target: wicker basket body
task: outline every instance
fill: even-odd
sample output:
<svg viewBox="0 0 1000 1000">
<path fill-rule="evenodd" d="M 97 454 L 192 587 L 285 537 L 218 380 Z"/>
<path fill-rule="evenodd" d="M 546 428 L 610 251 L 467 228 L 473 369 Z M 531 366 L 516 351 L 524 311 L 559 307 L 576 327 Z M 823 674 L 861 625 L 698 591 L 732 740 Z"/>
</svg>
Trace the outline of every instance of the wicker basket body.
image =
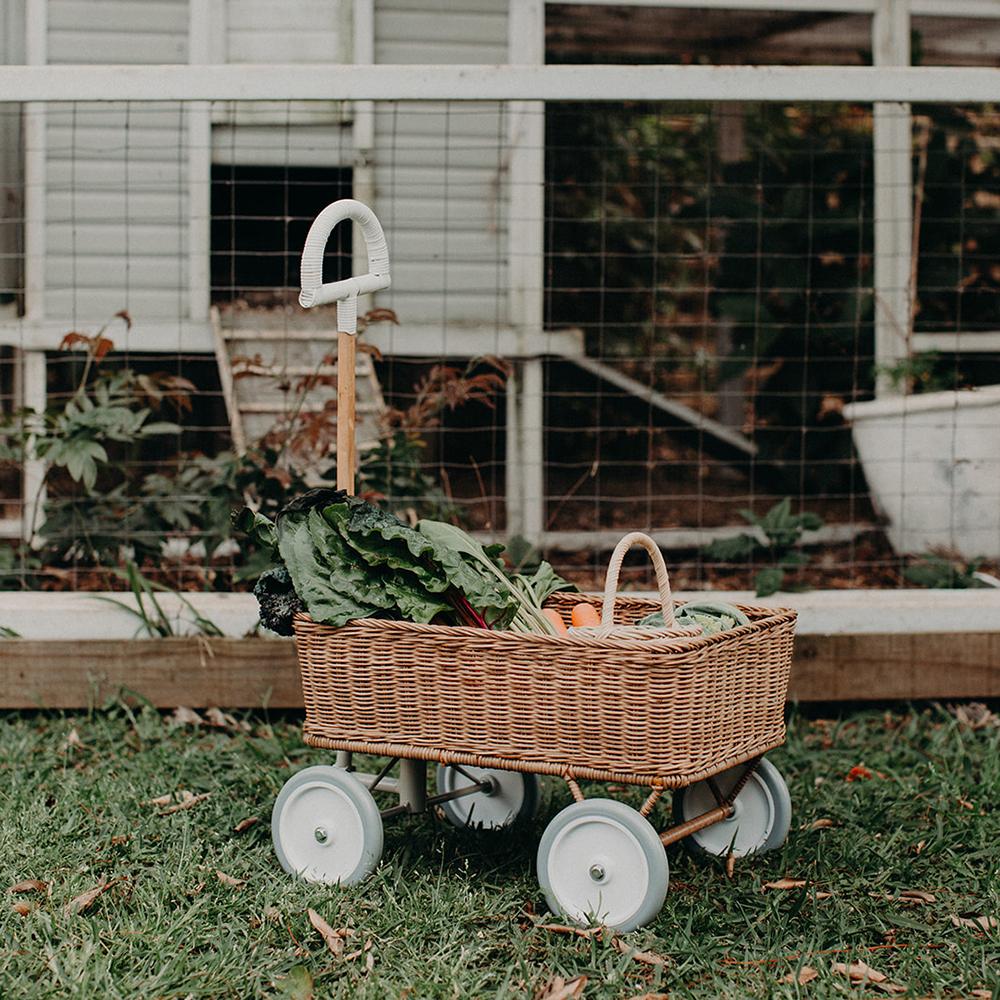
<svg viewBox="0 0 1000 1000">
<path fill-rule="evenodd" d="M 336 629 L 297 615 L 295 629 L 306 710 L 305 739 L 310 745 L 343 750 L 668 787 L 682 786 L 773 749 L 784 741 L 784 712 L 795 620 L 795 611 L 744 607 L 752 623 L 715 636 L 667 640 L 557 637 L 363 619 Z M 628 624 L 659 608 L 659 603 L 620 596 L 615 603 L 615 618 Z M 568 620 L 571 607 L 585 598 L 556 594 L 547 602 Z"/>
</svg>

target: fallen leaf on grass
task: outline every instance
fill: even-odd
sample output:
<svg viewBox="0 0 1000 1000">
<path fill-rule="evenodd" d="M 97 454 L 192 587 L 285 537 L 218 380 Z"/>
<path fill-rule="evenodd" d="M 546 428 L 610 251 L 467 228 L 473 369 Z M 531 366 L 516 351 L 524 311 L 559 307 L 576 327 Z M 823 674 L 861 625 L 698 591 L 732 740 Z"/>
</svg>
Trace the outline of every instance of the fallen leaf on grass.
<svg viewBox="0 0 1000 1000">
<path fill-rule="evenodd" d="M 204 721 L 197 711 L 191 709 L 184 706 L 178 706 L 168 718 L 167 722 L 176 725 L 181 725 L 200 726 Z"/>
<path fill-rule="evenodd" d="M 936 902 L 936 896 L 932 893 L 919 890 L 902 890 L 899 894 L 900 901 L 918 905 Z"/>
<path fill-rule="evenodd" d="M 993 728 L 1000 727 L 1000 717 L 993 713 L 985 703 L 973 702 L 962 705 L 948 705 L 947 710 L 955 717 L 959 724 L 975 730 L 986 728 Z"/>
<path fill-rule="evenodd" d="M 851 768 L 845 776 L 845 781 L 850 782 L 872 779 L 874 776 L 873 772 L 866 767 L 859 765 Z"/>
<path fill-rule="evenodd" d="M 168 806 L 173 800 L 172 794 L 168 793 L 151 799 L 144 804 L 155 806 Z"/>
<path fill-rule="evenodd" d="M 9 887 L 8 892 L 14 894 L 19 894 L 33 892 L 46 892 L 48 888 L 48 884 L 42 880 L 34 879 L 28 879 L 19 882 Z"/>
<path fill-rule="evenodd" d="M 818 901 L 833 897 L 833 893 L 825 891 L 818 891 L 814 893 L 814 899 Z"/>
<path fill-rule="evenodd" d="M 259 818 L 255 816 L 250 816 L 241 820 L 235 825 L 234 830 L 235 833 L 241 833 L 248 829 L 259 821 Z"/>
<path fill-rule="evenodd" d="M 725 862 L 725 873 L 728 879 L 732 880 L 734 878 L 735 866 L 735 855 L 731 852 L 727 854 Z"/>
<path fill-rule="evenodd" d="M 849 964 L 834 962 L 831 966 L 832 971 L 836 974 L 847 977 L 852 983 L 868 984 L 884 992 L 892 994 L 905 993 L 906 987 L 890 982 L 886 975 L 871 967 L 860 959 Z"/>
<path fill-rule="evenodd" d="M 782 977 L 780 982 L 787 983 L 796 983 L 799 985 L 804 985 L 818 978 L 819 974 L 817 970 L 809 966 L 803 966 L 796 972 L 791 972 Z"/>
<path fill-rule="evenodd" d="M 810 830 L 814 830 L 831 828 L 836 825 L 832 819 L 828 818 L 818 818 L 811 823 L 808 828 Z"/>
<path fill-rule="evenodd" d="M 788 890 L 802 887 L 806 885 L 806 880 L 785 877 L 775 881 L 763 883 L 762 891 L 773 890 Z"/>
<path fill-rule="evenodd" d="M 105 892 L 114 884 L 114 880 L 103 882 L 96 886 L 75 897 L 64 905 L 64 913 L 68 915 L 83 913 Z"/>
<path fill-rule="evenodd" d="M 219 870 L 216 870 L 216 876 L 221 883 L 234 887 L 240 887 L 246 884 L 246 880 L 233 877 Z"/>
<path fill-rule="evenodd" d="M 339 928 L 335 929 L 316 911 L 310 908 L 307 912 L 311 924 L 324 940 L 330 951 L 335 955 L 340 956 L 344 953 L 345 939 L 355 933 L 352 928 Z"/>
<path fill-rule="evenodd" d="M 180 801 L 168 806 L 157 814 L 163 816 L 168 815 L 191 808 L 210 797 L 210 793 L 194 794 L 187 790 L 182 790 L 180 793 L 181 797 Z M 168 796 L 167 801 L 170 801 Z"/>
<path fill-rule="evenodd" d="M 250 724 L 244 720 L 238 720 L 233 716 L 224 712 L 215 706 L 206 710 L 204 719 L 205 723 L 213 727 L 234 731 L 249 732 L 252 728 Z"/>
<path fill-rule="evenodd" d="M 73 728 L 66 739 L 60 747 L 60 751 L 65 753 L 71 749 L 82 749 L 84 745 L 76 728 Z"/>
<path fill-rule="evenodd" d="M 975 988 L 970 993 L 970 997 L 976 1000 L 992 1000 L 993 996 L 993 990 L 985 988 Z"/>
<path fill-rule="evenodd" d="M 656 993 L 648 992 L 643 994 L 631 997 L 629 1000 L 670 1000 L 669 994 L 658 992 Z"/>
<path fill-rule="evenodd" d="M 111 839 L 111 845 L 116 847 L 118 846 L 122 846 L 130 840 L 130 835 L 114 835 Z"/>
<path fill-rule="evenodd" d="M 600 935 L 603 931 L 603 927 L 594 927 L 586 928 L 568 925 L 543 923 L 537 923 L 536 928 L 552 933 L 563 934 L 585 938 L 590 938 L 596 935 Z"/>
<path fill-rule="evenodd" d="M 667 963 L 667 959 L 653 952 L 635 950 L 619 938 L 615 937 L 612 941 L 613 946 L 621 953 L 628 956 L 633 960 L 642 964 L 653 966 L 665 966 Z"/>
<path fill-rule="evenodd" d="M 966 927 L 984 931 L 988 931 L 994 929 L 998 926 L 998 922 L 995 917 L 987 915 L 974 915 L 970 913 L 952 914 L 950 918 L 954 926 L 959 927 Z"/>
<path fill-rule="evenodd" d="M 588 981 L 586 976 L 581 975 L 569 981 L 564 980 L 561 976 L 556 976 L 547 984 L 535 993 L 534 1000 L 570 1000 L 581 996 Z"/>
</svg>

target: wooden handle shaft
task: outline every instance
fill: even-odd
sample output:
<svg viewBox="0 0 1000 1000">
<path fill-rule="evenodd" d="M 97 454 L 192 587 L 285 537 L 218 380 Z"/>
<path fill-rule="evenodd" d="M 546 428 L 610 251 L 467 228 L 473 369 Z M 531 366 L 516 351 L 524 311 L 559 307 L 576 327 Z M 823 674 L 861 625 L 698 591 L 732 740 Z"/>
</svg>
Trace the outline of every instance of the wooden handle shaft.
<svg viewBox="0 0 1000 1000">
<path fill-rule="evenodd" d="M 356 343 L 356 338 L 348 333 L 338 331 L 337 368 L 337 459 L 336 463 L 337 477 L 337 488 L 345 490 L 352 495 L 355 491 L 356 452 L 355 429 L 356 420 L 355 399 Z"/>
</svg>

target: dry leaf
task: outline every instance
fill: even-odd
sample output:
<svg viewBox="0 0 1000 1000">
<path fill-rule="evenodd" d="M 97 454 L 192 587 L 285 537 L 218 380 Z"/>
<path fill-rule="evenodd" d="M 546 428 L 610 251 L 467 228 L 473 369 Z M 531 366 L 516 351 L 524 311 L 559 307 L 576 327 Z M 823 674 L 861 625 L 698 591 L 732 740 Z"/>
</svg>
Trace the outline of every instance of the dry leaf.
<svg viewBox="0 0 1000 1000">
<path fill-rule="evenodd" d="M 366 974 L 371 972 L 374 966 L 374 957 L 373 952 L 369 951 L 366 956 L 365 961 L 365 968 Z"/>
<path fill-rule="evenodd" d="M 111 846 L 122 846 L 130 840 L 130 835 L 114 835 L 111 839 Z"/>
<path fill-rule="evenodd" d="M 588 981 L 586 976 L 581 975 L 569 981 L 564 980 L 561 976 L 555 976 L 548 984 L 535 994 L 535 1000 L 570 1000 L 581 996 Z"/>
<path fill-rule="evenodd" d="M 796 972 L 791 972 L 784 976 L 780 981 L 784 983 L 796 983 L 800 985 L 804 985 L 818 978 L 819 974 L 817 970 L 809 966 L 803 966 Z"/>
<path fill-rule="evenodd" d="M 222 711 L 218 707 L 213 707 L 206 710 L 204 718 L 205 723 L 213 727 L 225 729 L 233 731 L 242 731 L 247 732 L 251 730 L 250 724 L 245 721 L 239 721 L 229 714 Z"/>
<path fill-rule="evenodd" d="M 965 914 L 952 914 L 950 918 L 954 926 L 959 927 L 967 927 L 979 930 L 986 931 L 996 928 L 998 924 L 996 917 L 985 915 L 972 915 L 967 913 Z"/>
<path fill-rule="evenodd" d="M 64 911 L 67 915 L 75 913 L 79 914 L 85 911 L 105 892 L 115 883 L 112 881 L 106 881 L 75 897 L 65 904 Z"/>
<path fill-rule="evenodd" d="M 635 950 L 619 938 L 616 937 L 612 939 L 612 945 L 621 953 L 630 957 L 635 961 L 644 964 L 652 966 L 665 966 L 668 960 L 663 957 L 648 951 L 641 951 Z"/>
<path fill-rule="evenodd" d="M 165 806 L 170 804 L 173 800 L 173 796 L 169 793 L 148 800 L 145 804 L 156 806 Z"/>
<path fill-rule="evenodd" d="M 913 848 L 914 853 L 919 856 L 923 851 L 926 846 L 926 840 L 920 840 Z"/>
<path fill-rule="evenodd" d="M 61 746 L 61 752 L 65 752 L 71 749 L 78 749 L 83 748 L 84 744 L 80 737 L 76 728 L 73 728 L 66 739 Z"/>
<path fill-rule="evenodd" d="M 335 955 L 339 956 L 343 954 L 345 939 L 355 933 L 352 928 L 343 928 L 333 929 L 318 912 L 310 908 L 307 912 L 311 924 L 323 938 L 330 951 Z"/>
<path fill-rule="evenodd" d="M 583 927 L 557 924 L 540 923 L 536 924 L 537 928 L 548 932 L 586 938 L 590 938 L 602 931 L 602 927 L 581 928 Z"/>
<path fill-rule="evenodd" d="M 235 833 L 241 833 L 248 829 L 259 821 L 259 818 L 255 816 L 247 817 L 241 820 L 235 825 L 234 830 Z"/>
<path fill-rule="evenodd" d="M 23 917 L 28 915 L 32 910 L 33 908 L 31 904 L 24 901 L 16 901 L 12 907 L 14 912 Z"/>
<path fill-rule="evenodd" d="M 936 896 L 931 893 L 918 890 L 904 890 L 899 893 L 899 899 L 902 901 L 919 905 L 936 902 Z"/>
<path fill-rule="evenodd" d="M 734 879 L 735 863 L 735 855 L 731 852 L 729 852 L 726 857 L 725 866 L 725 872 L 728 879 Z"/>
<path fill-rule="evenodd" d="M 9 887 L 7 892 L 15 894 L 34 892 L 46 892 L 48 888 L 48 884 L 42 880 L 34 879 L 28 879 L 19 882 Z"/>
<path fill-rule="evenodd" d="M 200 726 L 204 721 L 197 711 L 191 709 L 184 706 L 178 706 L 168 718 L 168 722 L 177 725 L 181 725 Z"/>
<path fill-rule="evenodd" d="M 833 962 L 831 968 L 834 973 L 847 977 L 853 982 L 865 982 L 875 984 L 886 982 L 887 978 L 884 974 L 869 966 L 860 959 L 849 964 Z"/>
<path fill-rule="evenodd" d="M 813 897 L 817 900 L 823 900 L 832 897 L 833 893 L 825 891 L 816 891 Z"/>
<path fill-rule="evenodd" d="M 802 887 L 806 885 L 806 880 L 785 877 L 775 881 L 769 882 L 763 884 L 762 891 L 773 890 L 788 890 Z"/>
<path fill-rule="evenodd" d="M 835 824 L 833 820 L 829 818 L 820 818 L 815 820 L 809 825 L 808 830 L 814 830 L 831 828 L 835 826 Z"/>
<path fill-rule="evenodd" d="M 975 988 L 970 993 L 970 997 L 976 1000 L 992 1000 L 993 992 L 991 989 L 983 988 Z"/>
<path fill-rule="evenodd" d="M 158 815 L 164 816 L 192 808 L 208 798 L 211 793 L 202 793 L 196 795 L 186 790 L 182 790 L 180 801 L 161 810 Z"/>
<path fill-rule="evenodd" d="M 643 994 L 631 997 L 629 1000 L 670 1000 L 669 994 L 658 992 L 656 993 L 648 992 Z"/>
<path fill-rule="evenodd" d="M 222 883 L 234 887 L 240 887 L 246 884 L 246 880 L 233 877 L 217 869 L 216 873 L 218 880 Z"/>
</svg>

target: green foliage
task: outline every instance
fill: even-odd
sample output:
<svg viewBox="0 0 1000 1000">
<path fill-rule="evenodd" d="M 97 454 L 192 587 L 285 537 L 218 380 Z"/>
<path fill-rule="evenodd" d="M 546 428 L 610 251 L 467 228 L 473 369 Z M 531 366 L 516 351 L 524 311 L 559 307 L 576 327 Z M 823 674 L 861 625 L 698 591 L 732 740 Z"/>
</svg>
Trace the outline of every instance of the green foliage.
<svg viewBox="0 0 1000 1000">
<path fill-rule="evenodd" d="M 968 561 L 953 558 L 937 553 L 930 553 L 922 557 L 920 561 L 906 568 L 903 572 L 904 578 L 909 582 L 922 587 L 948 589 L 962 589 L 979 588 L 989 586 L 976 576 L 983 561 L 979 559 Z"/>
<path fill-rule="evenodd" d="M 963 379 L 962 374 L 952 365 L 943 360 L 937 352 L 930 351 L 916 353 L 894 364 L 878 366 L 875 371 L 888 377 L 894 388 L 908 394 L 918 394 L 959 388 Z"/>
<path fill-rule="evenodd" d="M 794 515 L 791 510 L 791 498 L 787 497 L 774 505 L 761 517 L 748 510 L 740 511 L 741 516 L 758 531 L 750 533 L 744 532 L 729 538 L 715 540 L 701 550 L 705 557 L 715 562 L 739 562 L 752 558 L 770 563 L 756 572 L 754 583 L 757 596 L 767 596 L 785 588 L 785 571 L 799 569 L 808 564 L 809 558 L 799 547 L 804 531 L 821 529 L 824 522 L 817 514 L 806 511 Z"/>
<path fill-rule="evenodd" d="M 188 624 L 194 627 L 197 634 L 209 636 L 221 636 L 222 632 L 212 621 L 206 618 L 181 594 L 145 577 L 134 562 L 128 560 L 123 575 L 136 602 L 136 607 L 114 598 L 99 596 L 100 600 L 113 604 L 137 618 L 140 624 L 137 634 L 153 638 L 164 638 L 184 634 L 189 630 L 182 627 L 179 618 L 174 619 L 167 615 L 157 598 L 156 594 L 172 594 L 189 614 Z"/>
</svg>

